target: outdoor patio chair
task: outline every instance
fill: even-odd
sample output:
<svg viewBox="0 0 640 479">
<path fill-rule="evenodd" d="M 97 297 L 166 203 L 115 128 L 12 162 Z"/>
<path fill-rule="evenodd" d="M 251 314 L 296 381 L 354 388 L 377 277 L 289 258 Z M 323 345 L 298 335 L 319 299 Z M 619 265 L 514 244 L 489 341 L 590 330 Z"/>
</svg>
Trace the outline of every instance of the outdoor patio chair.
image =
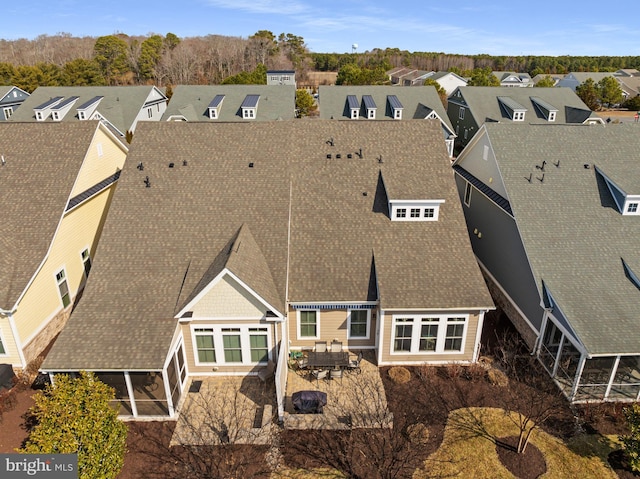
<svg viewBox="0 0 640 479">
<path fill-rule="evenodd" d="M 342 342 L 337 341 L 333 341 L 331 344 L 331 352 L 341 352 L 342 350 Z"/>
<path fill-rule="evenodd" d="M 342 383 L 343 372 L 342 369 L 337 368 L 335 369 L 330 370 L 330 379 L 337 379 L 339 378 Z"/>
<path fill-rule="evenodd" d="M 304 371 L 308 366 L 308 359 L 307 357 L 303 357 L 296 360 L 297 369 L 300 371 Z"/>
<path fill-rule="evenodd" d="M 315 345 L 315 351 L 318 352 L 326 352 L 327 350 L 327 346 L 326 342 L 316 342 Z"/>
<path fill-rule="evenodd" d="M 329 371 L 325 369 L 321 370 L 315 370 L 311 371 L 312 377 L 316 378 L 317 386 L 319 386 L 319 380 L 322 379 L 327 379 L 327 377 L 329 373 Z"/>
<path fill-rule="evenodd" d="M 362 350 L 361 352 L 360 350 L 356 359 L 350 360 L 348 366 L 347 364 L 347 369 L 350 371 L 354 371 L 360 372 L 360 364 L 362 360 L 363 356 Z"/>
</svg>

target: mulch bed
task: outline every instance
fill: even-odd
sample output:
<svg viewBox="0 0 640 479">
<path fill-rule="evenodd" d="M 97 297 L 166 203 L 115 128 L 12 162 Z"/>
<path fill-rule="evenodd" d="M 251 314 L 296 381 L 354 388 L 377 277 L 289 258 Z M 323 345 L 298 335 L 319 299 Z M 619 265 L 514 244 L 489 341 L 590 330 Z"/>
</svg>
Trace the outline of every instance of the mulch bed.
<svg viewBox="0 0 640 479">
<path fill-rule="evenodd" d="M 518 437 L 514 436 L 499 438 L 496 445 L 496 451 L 499 458 L 503 465 L 516 477 L 520 479 L 536 479 L 546 472 L 547 468 L 545 459 L 543 454 L 534 444 L 530 443 L 527 445 L 524 452 L 520 454 L 516 452 L 516 448 L 518 441 Z"/>
<path fill-rule="evenodd" d="M 616 450 L 609 454 L 608 461 L 611 466 L 619 477 L 621 479 L 636 479 L 640 477 L 640 473 L 633 472 L 630 467 L 627 458 L 622 450 Z"/>
</svg>

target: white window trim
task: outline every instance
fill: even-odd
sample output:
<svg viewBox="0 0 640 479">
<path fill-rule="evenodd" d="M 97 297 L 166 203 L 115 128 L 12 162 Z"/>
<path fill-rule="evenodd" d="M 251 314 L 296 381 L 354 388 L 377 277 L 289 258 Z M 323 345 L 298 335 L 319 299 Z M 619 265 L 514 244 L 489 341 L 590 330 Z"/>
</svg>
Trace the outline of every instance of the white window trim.
<svg viewBox="0 0 640 479">
<path fill-rule="evenodd" d="M 254 108 L 245 108 L 241 111 L 243 111 L 243 118 L 246 119 L 255 119 L 256 113 L 256 109 Z"/>
<path fill-rule="evenodd" d="M 456 314 L 445 315 L 425 314 L 421 315 L 411 314 L 392 314 L 390 346 L 390 355 L 451 355 L 461 355 L 465 353 L 466 338 L 469 327 L 469 314 Z M 422 319 L 438 319 L 438 333 L 435 351 L 419 351 L 419 347 Z M 411 346 L 410 351 L 395 351 L 394 349 L 397 319 L 413 319 L 412 327 Z M 460 351 L 444 350 L 448 320 L 453 318 L 461 318 L 460 324 L 464 324 Z"/>
<path fill-rule="evenodd" d="M 252 323 L 250 324 L 220 324 L 203 323 L 199 324 L 191 324 L 190 328 L 194 362 L 196 366 L 247 366 L 268 364 L 265 362 L 251 362 L 250 334 L 256 333 L 248 330 L 258 328 L 265 329 L 264 333 L 267 337 L 267 344 L 268 356 L 267 360 L 271 360 L 272 340 L 271 326 L 267 324 Z M 225 328 L 240 329 L 239 333 L 241 338 L 242 362 L 232 362 L 226 363 L 224 355 L 224 346 L 222 337 L 226 333 L 228 336 L 231 332 L 222 333 Z M 212 329 L 214 349 L 216 358 L 216 362 L 201 362 L 199 359 L 196 338 L 197 335 L 205 335 L 202 333 L 196 333 L 195 329 Z"/>
<path fill-rule="evenodd" d="M 297 339 L 300 340 L 316 340 L 321 338 L 320 326 L 321 322 L 320 317 L 320 309 L 315 309 L 310 308 L 308 309 L 298 309 L 296 312 L 296 317 Z M 316 337 L 306 336 L 302 337 L 300 327 L 301 326 L 300 319 L 300 311 L 316 311 Z"/>
<path fill-rule="evenodd" d="M 366 332 L 365 336 L 351 336 L 351 317 L 352 309 L 347 309 L 347 339 L 360 340 L 366 340 L 370 339 L 371 321 L 371 309 L 357 309 L 357 311 L 366 311 L 367 316 L 366 321 Z"/>
<path fill-rule="evenodd" d="M 9 355 L 7 344 L 7 342 L 5 341 L 3 333 L 1 329 L 0 330 L 0 343 L 2 346 L 4 350 L 4 353 L 0 352 L 0 357 L 8 357 Z"/>
<path fill-rule="evenodd" d="M 467 181 L 466 183 L 464 196 L 463 201 L 464 205 L 468 207 L 470 207 L 472 192 L 472 187 L 471 183 Z"/>
<path fill-rule="evenodd" d="M 413 202 L 400 200 L 390 201 L 391 204 L 390 211 L 392 221 L 438 221 L 440 205 L 446 201 L 444 200 L 436 200 L 414 201 Z M 429 217 L 425 217 L 425 209 L 433 209 L 433 216 Z M 411 209 L 419 209 L 419 215 L 416 217 L 411 217 Z M 407 214 L 403 217 L 398 217 L 398 210 L 402 209 L 405 209 Z"/>
<path fill-rule="evenodd" d="M 368 109 L 367 111 L 367 115 L 368 119 L 375 119 L 376 114 L 376 110 L 374 109 Z"/>
<path fill-rule="evenodd" d="M 513 113 L 512 120 L 515 121 L 524 121 L 525 119 L 525 111 L 514 111 Z"/>
<path fill-rule="evenodd" d="M 212 119 L 217 119 L 218 117 L 217 108 L 209 108 L 209 118 Z"/>
<path fill-rule="evenodd" d="M 459 110 L 459 114 L 458 119 L 463 120 L 464 120 L 465 112 L 465 107 L 460 107 Z"/>
<path fill-rule="evenodd" d="M 548 121 L 550 122 L 554 122 L 556 118 L 556 112 L 554 111 L 550 111 L 549 114 Z"/>
<path fill-rule="evenodd" d="M 359 111 L 356 109 L 352 109 L 351 112 L 351 119 L 358 119 L 359 117 Z"/>
<path fill-rule="evenodd" d="M 53 276 L 54 282 L 55 280 L 56 289 L 62 310 L 72 307 L 73 303 L 73 298 L 71 293 L 71 289 L 69 283 L 69 279 L 66 268 L 66 265 L 64 265 L 60 268 L 54 271 Z M 64 304 L 62 294 L 60 290 L 60 285 L 63 280 L 66 283 L 69 297 L 69 303 L 66 307 Z M 59 281 L 57 275 L 62 272 L 64 273 L 64 277 L 62 281 Z"/>
<path fill-rule="evenodd" d="M 13 107 L 4 107 L 3 110 L 4 117 L 5 119 L 9 119 L 13 114 Z"/>
<path fill-rule="evenodd" d="M 394 109 L 394 119 L 399 120 L 403 119 L 402 118 L 402 109 Z"/>
<path fill-rule="evenodd" d="M 80 257 L 83 274 L 85 278 L 87 277 L 86 270 L 86 262 L 84 256 L 83 258 L 83 254 L 86 250 L 88 252 L 87 257 L 89 261 L 90 265 L 90 269 L 92 267 L 93 263 L 93 259 L 91 255 L 91 249 L 89 245 L 84 245 L 86 246 L 80 249 L 79 255 Z"/>
<path fill-rule="evenodd" d="M 632 197 L 633 198 L 628 198 L 626 199 L 624 204 L 623 215 L 640 215 L 640 198 Z M 637 207 L 635 212 L 629 211 L 629 209 L 632 204 L 636 204 L 638 206 Z"/>
</svg>

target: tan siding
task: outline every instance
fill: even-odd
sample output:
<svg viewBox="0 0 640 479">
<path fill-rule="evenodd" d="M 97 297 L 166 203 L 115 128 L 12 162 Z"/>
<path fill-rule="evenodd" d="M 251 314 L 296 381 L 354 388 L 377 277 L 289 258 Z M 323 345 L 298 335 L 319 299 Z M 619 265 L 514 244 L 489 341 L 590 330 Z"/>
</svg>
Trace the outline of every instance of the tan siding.
<svg viewBox="0 0 640 479">
<path fill-rule="evenodd" d="M 107 178 L 115 173 L 117 169 L 122 169 L 126 158 L 126 153 L 108 135 L 98 128 L 95 136 L 89 147 L 81 170 L 71 193 L 71 197 L 79 194 Z M 100 145 L 103 153 L 100 157 L 98 153 L 98 145 Z"/>
<path fill-rule="evenodd" d="M 196 365 L 195 358 L 196 353 L 191 331 L 191 327 L 204 327 L 207 325 L 217 325 L 221 324 L 228 325 L 230 321 L 223 321 L 204 320 L 200 321 L 193 321 L 189 323 L 181 323 L 181 328 L 184 340 L 185 355 L 187 359 L 188 370 L 190 375 L 200 375 L 209 373 L 224 374 L 246 374 L 260 370 L 264 366 L 246 365 L 235 365 L 231 366 L 219 365 L 208 365 L 204 366 Z M 260 326 L 268 325 L 270 328 L 270 338 L 272 350 L 272 359 L 275 359 L 275 344 L 274 331 L 279 325 L 265 322 L 249 321 L 238 321 L 237 325 L 252 324 L 250 325 L 260 324 Z M 216 359 L 224 352 L 216 350 Z"/>
<path fill-rule="evenodd" d="M 470 312 L 466 312 L 469 316 L 463 353 L 453 354 L 391 354 L 391 341 L 392 333 L 393 315 L 407 313 L 402 311 L 384 311 L 384 335 L 383 344 L 381 344 L 382 354 L 382 363 L 439 362 L 471 361 L 474 353 L 476 334 L 478 326 L 478 315 L 476 311 Z M 440 315 L 445 313 L 424 311 L 424 314 L 433 314 Z M 448 315 L 454 313 L 446 313 Z M 412 315 L 417 313 L 411 313 Z"/>
<path fill-rule="evenodd" d="M 49 255 L 37 276 L 20 302 L 14 317 L 19 336 L 24 344 L 28 342 L 39 329 L 62 309 L 62 305 L 55 276 L 58 271 L 64 267 L 72 301 L 84 280 L 84 268 L 81 256 L 82 250 L 88 247 L 93 257 L 104 220 L 103 215 L 110 203 L 113 187 L 102 192 L 65 215 L 55 238 Z"/>
<path fill-rule="evenodd" d="M 20 366 L 21 362 L 15 339 L 12 332 L 8 318 L 4 316 L 0 315 L 0 336 L 6 355 L 0 355 L 0 363 L 12 364 L 13 365 Z"/>
<path fill-rule="evenodd" d="M 343 347 L 350 349 L 355 349 L 375 346 L 375 339 L 376 323 L 375 318 L 376 312 L 372 310 L 371 317 L 370 334 L 368 340 L 347 339 L 348 333 L 348 329 L 347 310 L 320 310 L 320 338 L 311 340 L 298 338 L 297 313 L 295 309 L 290 309 L 288 315 L 290 346 L 292 349 L 301 348 L 313 348 L 316 341 L 324 341 L 329 343 L 335 339 L 343 342 Z"/>
<path fill-rule="evenodd" d="M 262 304 L 233 278 L 225 276 L 204 296 L 200 299 L 196 305 L 192 308 L 194 317 L 236 317 L 241 318 L 264 317 L 267 308 Z"/>
</svg>

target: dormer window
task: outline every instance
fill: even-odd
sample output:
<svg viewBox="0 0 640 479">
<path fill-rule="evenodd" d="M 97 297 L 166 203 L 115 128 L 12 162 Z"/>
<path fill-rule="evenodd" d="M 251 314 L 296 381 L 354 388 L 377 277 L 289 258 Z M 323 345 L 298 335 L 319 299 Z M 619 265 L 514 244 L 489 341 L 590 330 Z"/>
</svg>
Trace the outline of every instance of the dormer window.
<svg viewBox="0 0 640 479">
<path fill-rule="evenodd" d="M 348 95 L 347 98 L 348 109 L 349 109 L 351 119 L 358 119 L 359 115 L 360 105 L 355 95 Z"/>
<path fill-rule="evenodd" d="M 554 122 L 556 119 L 556 115 L 558 111 L 555 107 L 538 97 L 531 96 L 530 98 L 535 108 L 550 122 Z"/>
<path fill-rule="evenodd" d="M 391 200 L 390 205 L 391 219 L 394 221 L 438 221 L 439 209 L 444 200 Z"/>
<path fill-rule="evenodd" d="M 220 94 L 215 96 L 213 100 L 209 104 L 208 109 L 209 119 L 219 119 L 219 111 L 222 105 L 225 96 Z"/>
<path fill-rule="evenodd" d="M 375 119 L 376 114 L 376 110 L 377 108 L 372 96 L 370 95 L 363 95 L 362 99 L 363 101 L 364 108 L 366 112 L 367 116 L 367 119 Z"/>
<path fill-rule="evenodd" d="M 604 173 L 605 172 L 596 166 L 595 168 L 597 173 L 604 181 L 612 197 L 616 204 L 618 211 L 623 215 L 633 215 L 640 216 L 640 211 L 639 207 L 640 203 L 640 195 L 636 194 L 630 194 L 625 192 L 623 188 Z"/>
<path fill-rule="evenodd" d="M 393 119 L 400 120 L 402 119 L 402 115 L 403 107 L 401 103 L 398 99 L 396 95 L 390 95 L 387 97 L 391 112 L 392 110 Z"/>
<path fill-rule="evenodd" d="M 638 207 L 639 203 L 637 202 L 631 202 L 627 204 L 626 214 L 638 214 Z"/>
<path fill-rule="evenodd" d="M 527 109 L 514 100 L 510 97 L 500 96 L 498 99 L 502 110 L 506 112 L 509 117 L 514 121 L 524 121 Z"/>
<path fill-rule="evenodd" d="M 63 97 L 59 96 L 58 97 L 52 98 L 46 102 L 34 108 L 34 111 L 37 121 L 44 121 L 48 118 L 51 113 L 52 109 L 62 101 Z"/>
<path fill-rule="evenodd" d="M 255 94 L 251 94 L 246 96 L 242 104 L 241 103 L 242 117 L 245 119 L 255 119 L 256 117 L 258 104 L 260 96 Z"/>
<path fill-rule="evenodd" d="M 78 96 L 72 96 L 60 102 L 51 108 L 52 116 L 53 121 L 61 121 L 70 110 L 71 108 L 79 98 Z"/>
</svg>

